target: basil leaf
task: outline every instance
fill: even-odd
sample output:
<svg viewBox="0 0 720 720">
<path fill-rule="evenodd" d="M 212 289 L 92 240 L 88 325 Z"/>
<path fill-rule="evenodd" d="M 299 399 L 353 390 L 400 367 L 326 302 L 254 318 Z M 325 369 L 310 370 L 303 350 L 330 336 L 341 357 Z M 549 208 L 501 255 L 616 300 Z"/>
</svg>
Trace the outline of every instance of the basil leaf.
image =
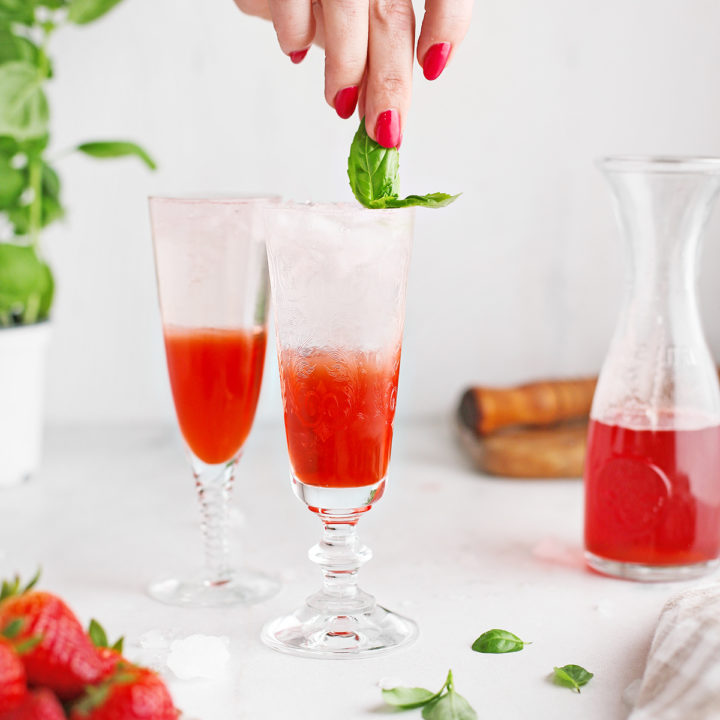
<svg viewBox="0 0 720 720">
<path fill-rule="evenodd" d="M 124 141 L 100 141 L 84 143 L 78 146 L 77 150 L 95 158 L 115 158 L 129 156 L 135 156 L 142 160 L 150 169 L 156 169 L 156 164 L 146 151 L 135 143 Z"/>
<path fill-rule="evenodd" d="M 431 193 L 426 195 L 410 195 L 403 199 L 397 198 L 386 198 L 383 207 L 390 208 L 398 208 L 416 206 L 435 208 L 440 208 L 448 206 L 458 198 L 460 194 L 454 195 L 450 195 L 446 193 Z"/>
<path fill-rule="evenodd" d="M 9 157 L 0 155 L 0 210 L 6 209 L 15 206 L 21 195 L 26 185 L 25 174 L 19 170 L 12 167 Z"/>
<path fill-rule="evenodd" d="M 34 21 L 34 8 L 32 3 L 27 0 L 0 0 L 0 21 L 21 23 L 27 25 L 32 25 Z"/>
<path fill-rule="evenodd" d="M 482 653 L 500 654 L 521 651 L 527 643 L 522 640 L 516 635 L 508 631 L 499 629 L 492 629 L 482 634 L 476 639 L 472 645 L 472 650 Z"/>
<path fill-rule="evenodd" d="M 432 193 L 425 195 L 411 195 L 402 199 L 398 197 L 399 189 L 399 153 L 397 148 L 385 148 L 369 137 L 366 130 L 363 118 L 352 142 L 348 162 L 348 176 L 353 194 L 360 203 L 366 207 L 373 209 L 400 208 L 415 206 L 434 208 L 444 207 L 455 201 L 459 195 L 452 196 L 445 193 Z"/>
<path fill-rule="evenodd" d="M 47 266 L 39 260 L 32 247 L 0 242 L 0 326 L 12 324 L 18 320 L 24 323 L 31 323 L 43 318 L 42 314 L 45 298 L 48 292 L 48 275 Z M 0 594 L 3 598 L 13 591 L 13 586 L 7 585 Z M 19 584 L 14 588 L 17 591 Z"/>
<path fill-rule="evenodd" d="M 0 135 L 10 135 L 19 140 L 43 136 L 47 131 L 49 114 L 47 101 L 42 88 L 43 77 L 33 65 L 24 61 L 14 61 L 0 65 Z"/>
<path fill-rule="evenodd" d="M 424 688 L 416 688 L 397 687 L 390 689 L 383 689 L 382 694 L 383 700 L 389 705 L 404 709 L 410 709 L 419 707 L 426 704 L 437 697 L 439 693 L 434 693 Z M 445 689 L 444 687 L 440 692 Z"/>
<path fill-rule="evenodd" d="M 426 720 L 477 720 L 477 714 L 465 698 L 458 694 L 451 688 L 447 693 L 425 705 L 422 712 L 422 717 Z"/>
<path fill-rule="evenodd" d="M 580 693 L 580 688 L 588 683 L 592 678 L 595 675 L 580 666 L 571 664 L 560 667 L 554 667 L 554 681 L 558 684 L 572 689 Z"/>
<path fill-rule="evenodd" d="M 387 197 L 397 197 L 399 189 L 399 154 L 396 148 L 389 149 L 382 146 L 368 136 L 363 118 L 352 142 L 348 162 L 348 175 L 352 192 L 359 202 L 367 207 L 373 207 L 372 203 Z"/>
<path fill-rule="evenodd" d="M 68 20 L 76 24 L 86 24 L 99 18 L 110 10 L 122 0 L 71 0 L 69 5 L 68 14 Z"/>
<path fill-rule="evenodd" d="M 25 38 L 14 34 L 8 28 L 0 28 L 0 65 L 12 61 L 25 61 L 35 65 L 37 64 L 38 54 L 38 49 L 32 42 Z"/>
</svg>

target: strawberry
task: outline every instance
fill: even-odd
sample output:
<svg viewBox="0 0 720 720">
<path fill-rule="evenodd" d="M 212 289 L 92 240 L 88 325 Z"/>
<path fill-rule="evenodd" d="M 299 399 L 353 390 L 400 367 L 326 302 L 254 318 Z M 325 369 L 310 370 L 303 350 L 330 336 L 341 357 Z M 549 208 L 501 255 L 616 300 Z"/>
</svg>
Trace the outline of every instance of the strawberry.
<svg viewBox="0 0 720 720">
<path fill-rule="evenodd" d="M 62 699 L 73 699 L 81 695 L 86 686 L 100 682 L 112 670 L 112 666 L 100 657 L 74 614 L 60 598 L 51 594 L 32 590 L 32 584 L 20 590 L 17 577 L 14 583 L 3 583 L 0 599 L 0 629 L 12 625 L 19 626 L 16 642 L 32 642 L 34 644 L 21 655 L 30 685 L 44 686 L 52 690 Z"/>
<path fill-rule="evenodd" d="M 88 635 L 96 649 L 98 655 L 102 661 L 106 669 L 106 675 L 110 675 L 115 669 L 118 663 L 125 660 L 122 654 L 124 642 L 124 637 L 120 637 L 111 645 L 108 639 L 106 631 L 100 623 L 95 619 L 91 619 L 88 629 Z"/>
<path fill-rule="evenodd" d="M 49 690 L 45 688 L 41 688 L 30 693 L 22 704 L 14 710 L 1 716 L 3 720 L 66 720 L 66 716 L 60 703 L 55 695 Z"/>
<path fill-rule="evenodd" d="M 114 674 L 99 685 L 87 688 L 85 695 L 75 703 L 69 716 L 71 720 L 177 720 L 179 713 L 174 707 L 170 694 L 162 679 L 155 672 L 122 661 L 117 666 Z"/>
<path fill-rule="evenodd" d="M 10 640 L 4 637 L 0 637 L 0 717 L 4 717 L 3 713 L 13 710 L 23 702 L 28 694 L 25 669 Z"/>
</svg>

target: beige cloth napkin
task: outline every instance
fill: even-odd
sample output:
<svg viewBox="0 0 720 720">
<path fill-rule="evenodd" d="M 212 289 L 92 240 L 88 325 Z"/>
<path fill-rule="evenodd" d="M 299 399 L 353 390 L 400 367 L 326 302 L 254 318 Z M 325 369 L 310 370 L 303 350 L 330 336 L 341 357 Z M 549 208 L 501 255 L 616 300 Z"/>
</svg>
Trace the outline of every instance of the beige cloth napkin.
<svg viewBox="0 0 720 720">
<path fill-rule="evenodd" d="M 670 599 L 663 608 L 652 643 L 634 711 L 628 720 L 720 720 L 720 584 L 686 591 Z"/>
</svg>

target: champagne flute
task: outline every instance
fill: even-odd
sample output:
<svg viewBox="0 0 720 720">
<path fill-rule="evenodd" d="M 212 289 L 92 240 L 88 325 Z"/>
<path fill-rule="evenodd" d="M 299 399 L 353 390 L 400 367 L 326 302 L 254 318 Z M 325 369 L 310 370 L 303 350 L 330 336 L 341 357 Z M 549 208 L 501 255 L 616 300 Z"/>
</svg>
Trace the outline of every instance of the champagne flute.
<svg viewBox="0 0 720 720">
<path fill-rule="evenodd" d="M 391 448 L 404 317 L 406 283 L 412 243 L 413 210 L 369 210 L 348 204 L 286 204 L 266 208 L 268 246 L 286 431 L 294 492 L 323 523 L 323 539 L 310 550 L 310 557 L 323 571 L 323 586 L 301 608 L 264 626 L 262 638 L 271 648 L 294 654 L 319 657 L 354 657 L 379 654 L 413 641 L 417 634 L 416 623 L 382 607 L 356 584 L 359 567 L 371 557 L 370 550 L 357 540 L 356 523 L 384 494 Z"/>
<path fill-rule="evenodd" d="M 165 578 L 148 587 L 151 597 L 172 605 L 209 607 L 258 602 L 278 591 L 277 582 L 260 573 L 231 567 L 228 535 L 230 495 L 239 460 L 254 417 L 262 379 L 266 345 L 268 290 L 267 264 L 261 221 L 261 207 L 274 202 L 273 198 L 182 198 L 154 197 L 149 200 L 159 296 L 168 369 L 177 418 L 184 439 L 201 506 L 206 563 L 204 572 L 188 578 Z"/>
</svg>

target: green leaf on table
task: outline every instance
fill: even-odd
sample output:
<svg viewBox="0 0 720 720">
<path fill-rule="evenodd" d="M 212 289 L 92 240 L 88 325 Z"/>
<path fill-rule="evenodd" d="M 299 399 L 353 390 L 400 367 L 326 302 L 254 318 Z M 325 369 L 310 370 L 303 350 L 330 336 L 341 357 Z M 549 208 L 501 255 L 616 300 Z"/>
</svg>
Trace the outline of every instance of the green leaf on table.
<svg viewBox="0 0 720 720">
<path fill-rule="evenodd" d="M 348 162 L 348 175 L 352 191 L 358 201 L 367 207 L 372 207 L 372 203 L 388 197 L 397 197 L 399 190 L 399 151 L 395 148 L 387 149 L 370 138 L 366 131 L 364 117 L 352 141 Z"/>
<path fill-rule="evenodd" d="M 76 24 L 86 24 L 99 18 L 105 14 L 122 1 L 120 0 L 70 0 L 68 12 L 68 20 Z"/>
<path fill-rule="evenodd" d="M 465 698 L 458 694 L 450 687 L 447 693 L 425 705 L 422 712 L 422 717 L 426 720 L 477 720 L 477 714 Z"/>
<path fill-rule="evenodd" d="M 36 65 L 38 60 L 39 52 L 38 48 L 28 39 L 17 35 L 13 33 L 7 28 L 0 27 L 0 65 L 12 61 L 24 61 Z"/>
<path fill-rule="evenodd" d="M 43 136 L 47 131 L 49 115 L 47 100 L 42 89 L 43 78 L 39 71 L 30 63 L 23 61 L 13 61 L 0 65 L 0 135 L 10 135 L 21 140 Z"/>
<path fill-rule="evenodd" d="M 595 675 L 578 665 L 571 664 L 560 667 L 554 667 L 554 679 L 555 683 L 574 690 L 580 693 L 580 688 L 588 683 L 592 678 Z"/>
<path fill-rule="evenodd" d="M 352 142 L 348 162 L 348 177 L 353 194 L 362 205 L 371 209 L 404 208 L 414 206 L 433 208 L 445 207 L 456 200 L 459 195 L 450 195 L 446 193 L 432 193 L 425 195 L 410 195 L 405 198 L 399 198 L 399 152 L 397 148 L 386 148 L 370 138 L 366 130 L 363 118 Z"/>
<path fill-rule="evenodd" d="M 398 687 L 390 689 L 382 689 L 382 695 L 383 699 L 387 704 L 397 708 L 408 709 L 416 708 L 424 705 L 435 698 L 445 690 L 445 685 L 437 694 L 424 688 L 416 688 Z"/>
<path fill-rule="evenodd" d="M 472 644 L 472 650 L 480 653 L 499 654 L 517 652 L 523 649 L 525 645 L 532 644 L 528 642 L 525 642 L 516 635 L 508 631 L 500 629 L 492 629 L 481 634 Z"/>
<path fill-rule="evenodd" d="M 135 156 L 142 160 L 150 169 L 156 169 L 156 164 L 146 151 L 138 145 L 132 142 L 124 141 L 99 141 L 95 142 L 82 143 L 76 149 L 94 158 L 116 158 L 130 156 Z"/>
</svg>

